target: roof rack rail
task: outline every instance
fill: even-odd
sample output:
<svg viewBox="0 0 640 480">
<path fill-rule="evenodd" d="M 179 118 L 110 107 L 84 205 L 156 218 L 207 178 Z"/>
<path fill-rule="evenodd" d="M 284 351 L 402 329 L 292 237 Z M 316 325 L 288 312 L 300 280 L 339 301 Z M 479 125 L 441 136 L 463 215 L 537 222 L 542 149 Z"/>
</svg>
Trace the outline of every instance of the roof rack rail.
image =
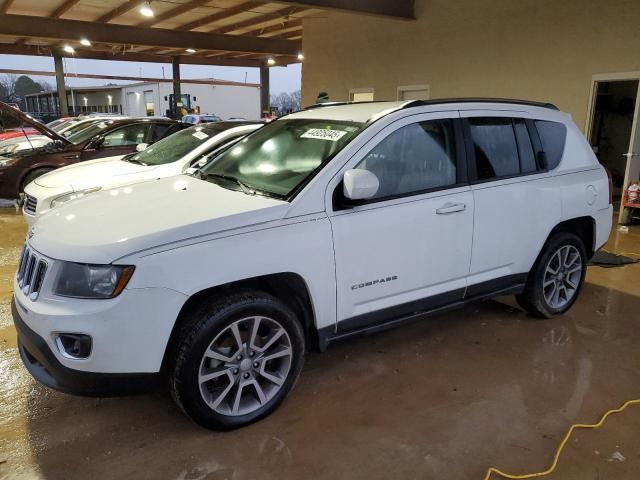
<svg viewBox="0 0 640 480">
<path fill-rule="evenodd" d="M 335 106 L 340 106 L 357 104 L 378 103 L 385 103 L 388 101 L 380 100 L 373 100 L 371 101 L 340 101 L 319 103 L 313 104 L 306 107 L 302 108 L 302 110 L 310 110 L 318 108 L 328 107 Z"/>
<path fill-rule="evenodd" d="M 557 106 L 548 102 L 540 102 L 516 99 L 481 97 L 464 97 L 462 98 L 447 98 L 428 100 L 418 100 L 412 101 L 403 106 L 402 108 L 409 108 L 419 106 L 444 104 L 449 103 L 497 103 L 532 106 L 551 109 L 555 110 L 559 110 Z"/>
</svg>

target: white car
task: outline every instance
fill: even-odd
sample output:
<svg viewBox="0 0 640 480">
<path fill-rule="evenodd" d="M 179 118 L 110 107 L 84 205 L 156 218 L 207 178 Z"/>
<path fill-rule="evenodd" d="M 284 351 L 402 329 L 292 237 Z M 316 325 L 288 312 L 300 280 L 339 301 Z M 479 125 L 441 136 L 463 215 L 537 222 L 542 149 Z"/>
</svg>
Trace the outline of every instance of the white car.
<svg viewBox="0 0 640 480">
<path fill-rule="evenodd" d="M 141 152 L 123 157 L 119 156 L 78 163 L 55 170 L 39 177 L 25 187 L 25 200 L 23 206 L 23 217 L 30 226 L 43 214 L 67 202 L 100 190 L 143 181 L 178 175 L 185 172 L 193 163 L 216 149 L 261 127 L 262 123 L 219 122 L 189 128 L 176 133 L 148 147 L 144 144 Z"/>
<path fill-rule="evenodd" d="M 578 298 L 590 256 L 607 241 L 613 221 L 608 176 L 570 116 L 549 105 L 517 101 L 439 100 L 351 104 L 312 108 L 280 118 L 240 141 L 192 176 L 184 175 L 97 193 L 60 207 L 39 220 L 29 233 L 14 283 L 13 317 L 19 334 L 19 350 L 25 366 L 37 380 L 53 388 L 76 393 L 108 394 L 167 376 L 174 400 L 198 423 L 212 429 L 231 429 L 256 421 L 274 410 L 294 386 L 307 348 L 325 349 L 332 342 L 396 326 L 426 314 L 500 295 L 513 294 L 530 314 L 548 318 L 566 312 Z"/>
</svg>

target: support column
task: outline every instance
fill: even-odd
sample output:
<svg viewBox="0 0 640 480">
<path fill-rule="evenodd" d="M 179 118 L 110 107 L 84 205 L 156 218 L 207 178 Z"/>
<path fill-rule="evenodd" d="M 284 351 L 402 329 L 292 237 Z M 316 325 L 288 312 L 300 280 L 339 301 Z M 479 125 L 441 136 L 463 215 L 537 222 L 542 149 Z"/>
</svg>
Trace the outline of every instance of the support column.
<svg viewBox="0 0 640 480">
<path fill-rule="evenodd" d="M 54 54 L 54 60 L 56 79 L 57 90 L 59 101 L 59 113 L 61 117 L 65 117 L 69 116 L 68 104 L 64 79 L 64 70 L 62 57 L 58 54 Z"/>
<path fill-rule="evenodd" d="M 268 66 L 262 65 L 260 68 L 260 82 L 261 86 L 260 95 L 260 101 L 261 117 L 263 117 L 270 114 L 270 70 Z"/>
<path fill-rule="evenodd" d="M 181 86 L 180 81 L 180 66 L 179 57 L 175 56 L 177 57 L 173 57 L 172 65 L 173 69 L 173 86 L 174 102 L 171 107 L 174 114 L 174 118 L 179 119 L 181 118 L 179 111 L 178 103 L 182 102 Z"/>
</svg>

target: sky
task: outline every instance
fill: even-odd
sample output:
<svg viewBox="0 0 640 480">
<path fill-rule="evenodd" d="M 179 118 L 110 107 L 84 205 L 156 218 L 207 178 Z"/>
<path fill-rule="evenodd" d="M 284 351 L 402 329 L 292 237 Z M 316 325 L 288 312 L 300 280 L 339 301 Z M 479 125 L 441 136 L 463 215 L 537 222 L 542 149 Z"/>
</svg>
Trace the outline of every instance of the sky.
<svg viewBox="0 0 640 480">
<path fill-rule="evenodd" d="M 172 78 L 171 64 L 148 63 L 124 61 L 111 61 L 65 58 L 65 71 L 71 73 L 101 74 L 110 75 L 155 77 L 162 78 L 164 69 L 164 78 Z M 259 69 L 255 68 L 190 65 L 181 65 L 181 78 L 186 79 L 210 79 L 225 80 L 254 83 L 259 83 Z M 292 92 L 301 88 L 301 64 L 295 64 L 285 67 L 270 67 L 270 94 L 278 94 L 284 92 Z M 53 57 L 45 57 L 10 55 L 0 55 L 2 68 L 26 70 L 54 71 Z M 92 86 L 103 85 L 107 83 L 133 83 L 126 81 L 66 78 L 67 84 L 71 86 Z M 30 75 L 35 81 L 46 81 L 50 84 L 55 85 L 55 77 L 42 77 Z"/>
</svg>

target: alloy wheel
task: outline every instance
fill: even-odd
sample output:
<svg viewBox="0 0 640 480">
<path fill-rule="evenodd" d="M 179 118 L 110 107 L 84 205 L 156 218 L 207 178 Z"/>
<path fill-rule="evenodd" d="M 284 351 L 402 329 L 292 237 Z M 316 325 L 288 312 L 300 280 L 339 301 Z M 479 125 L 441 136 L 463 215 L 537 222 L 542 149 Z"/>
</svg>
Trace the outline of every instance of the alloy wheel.
<svg viewBox="0 0 640 480">
<path fill-rule="evenodd" d="M 555 309 L 563 309 L 574 297 L 579 287 L 583 269 L 582 258 L 577 248 L 572 245 L 564 245 L 557 250 L 550 258 L 545 270 L 543 281 L 543 291 L 544 297 L 548 305 Z"/>
<path fill-rule="evenodd" d="M 223 329 L 208 346 L 200 363 L 198 374 L 198 382 L 202 398 L 211 409 L 220 414 L 231 416 L 237 416 L 249 414 L 264 406 L 281 390 L 291 367 L 293 352 L 290 338 L 283 326 L 274 319 L 263 316 L 254 316 L 237 320 Z"/>
</svg>

